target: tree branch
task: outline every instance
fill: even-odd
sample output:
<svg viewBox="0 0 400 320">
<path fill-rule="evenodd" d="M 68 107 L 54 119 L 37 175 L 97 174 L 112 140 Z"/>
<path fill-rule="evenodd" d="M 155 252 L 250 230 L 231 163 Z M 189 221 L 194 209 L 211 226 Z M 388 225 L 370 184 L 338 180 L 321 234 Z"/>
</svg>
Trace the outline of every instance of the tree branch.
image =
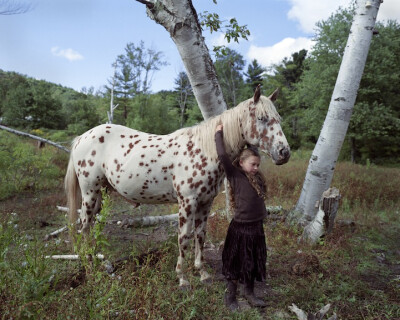
<svg viewBox="0 0 400 320">
<path fill-rule="evenodd" d="M 144 0 L 136 0 L 136 1 L 146 5 L 146 7 L 150 9 L 151 11 L 154 7 L 154 4 L 152 2 Z"/>
</svg>

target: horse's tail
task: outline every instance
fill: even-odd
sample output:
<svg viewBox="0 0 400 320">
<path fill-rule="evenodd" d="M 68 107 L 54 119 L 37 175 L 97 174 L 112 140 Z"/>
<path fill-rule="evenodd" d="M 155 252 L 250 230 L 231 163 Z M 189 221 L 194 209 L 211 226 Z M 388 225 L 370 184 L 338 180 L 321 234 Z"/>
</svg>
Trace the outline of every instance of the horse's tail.
<svg viewBox="0 0 400 320">
<path fill-rule="evenodd" d="M 76 138 L 72 144 L 71 153 L 65 178 L 64 183 L 65 190 L 67 197 L 67 204 L 69 215 L 69 222 L 74 226 L 78 218 L 77 207 L 77 201 L 78 195 L 79 185 L 76 173 L 74 168 L 73 161 L 73 152 L 74 146 L 76 142 Z"/>
</svg>

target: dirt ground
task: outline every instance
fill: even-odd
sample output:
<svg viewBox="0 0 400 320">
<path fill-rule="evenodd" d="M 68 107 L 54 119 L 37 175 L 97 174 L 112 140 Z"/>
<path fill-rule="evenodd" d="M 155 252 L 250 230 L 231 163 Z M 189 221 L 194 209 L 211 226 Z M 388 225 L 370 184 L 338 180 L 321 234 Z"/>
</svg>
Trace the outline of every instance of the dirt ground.
<svg viewBox="0 0 400 320">
<path fill-rule="evenodd" d="M 118 267 L 119 262 L 128 259 L 134 245 L 141 251 L 154 251 L 158 244 L 175 235 L 178 229 L 177 222 L 167 222 L 157 226 L 137 228 L 129 227 L 123 227 L 116 222 L 132 218 L 154 215 L 171 214 L 177 212 L 177 205 L 144 205 L 134 208 L 114 193 L 111 197 L 113 203 L 111 216 L 104 230 L 105 235 L 113 247 L 112 256 L 108 258 L 112 263 L 114 268 Z M 66 199 L 62 189 L 40 193 L 40 195 L 29 193 L 22 194 L 0 202 L 0 211 L 2 220 L 10 213 L 17 213 L 19 228 L 29 236 L 44 240 L 46 235 L 66 225 L 67 219 L 65 213 L 58 210 L 56 206 L 66 206 Z M 205 244 L 204 254 L 206 263 L 214 272 L 213 281 L 224 282 L 224 277 L 221 272 L 222 268 L 221 256 L 223 247 L 223 243 L 215 245 L 208 241 Z M 75 287 L 84 281 L 82 274 L 74 274 L 66 278 L 64 283 L 58 284 L 63 286 Z M 68 233 L 64 232 L 57 237 L 60 241 L 64 241 L 66 245 L 59 254 L 72 254 L 72 247 L 68 238 Z M 259 296 L 265 296 L 269 290 L 266 284 L 256 282 L 255 293 Z M 241 309 L 251 308 L 244 298 L 238 298 Z"/>
<path fill-rule="evenodd" d="M 110 197 L 113 201 L 112 214 L 104 230 L 107 238 L 113 247 L 112 256 L 108 257 L 114 268 L 118 267 L 118 262 L 128 260 L 134 246 L 141 252 L 156 252 L 157 245 L 176 235 L 177 229 L 177 222 L 169 222 L 156 226 L 139 228 L 123 227 L 116 222 L 126 219 L 145 216 L 177 213 L 177 205 L 142 205 L 135 209 L 128 203 L 124 201 L 118 196 L 114 194 Z M 56 206 L 65 206 L 66 201 L 63 190 L 59 189 L 41 193 L 37 195 L 28 192 L 0 202 L 0 220 L 4 219 L 11 213 L 17 213 L 19 227 L 29 237 L 36 237 L 44 241 L 46 235 L 66 225 L 67 219 L 64 212 L 57 210 Z M 374 290 L 385 290 L 390 280 L 400 275 L 400 264 L 389 263 L 387 257 L 389 253 L 376 250 L 376 259 L 381 259 L 381 265 L 387 272 L 387 276 L 382 278 L 382 274 L 365 274 L 363 281 Z M 217 244 L 206 241 L 204 254 L 206 263 L 213 271 L 214 276 L 212 281 L 224 282 L 224 278 L 221 273 L 222 267 L 221 255 L 224 243 Z M 293 254 L 293 261 L 288 262 L 290 269 L 284 271 L 285 273 L 300 276 L 303 271 L 308 271 L 320 268 L 317 257 Z M 268 279 L 266 283 L 256 283 L 255 290 L 256 295 L 266 297 L 266 301 L 271 303 L 280 296 L 268 285 Z M 70 287 L 75 287 L 81 284 L 84 280 L 81 274 L 75 274 L 66 278 L 64 283 L 58 284 Z M 58 254 L 72 254 L 72 248 L 67 231 L 57 237 L 66 244 Z M 245 310 L 250 307 L 244 298 L 240 296 L 239 301 L 240 309 Z M 336 230 L 336 232 L 347 233 L 354 232 L 350 230 Z M 271 276 L 276 277 L 275 271 L 271 269 Z M 400 249 L 394 255 L 400 257 Z"/>
</svg>

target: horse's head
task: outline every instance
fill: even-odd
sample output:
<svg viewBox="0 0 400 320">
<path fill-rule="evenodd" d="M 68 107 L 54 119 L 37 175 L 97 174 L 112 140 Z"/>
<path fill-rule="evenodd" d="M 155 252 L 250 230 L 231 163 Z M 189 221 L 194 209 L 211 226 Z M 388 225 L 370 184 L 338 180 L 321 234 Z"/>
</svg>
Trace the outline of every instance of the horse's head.
<svg viewBox="0 0 400 320">
<path fill-rule="evenodd" d="M 286 163 L 290 157 L 290 148 L 280 125 L 280 117 L 273 103 L 276 99 L 278 94 L 278 90 L 271 94 L 268 98 L 260 95 L 260 87 L 259 85 L 255 91 L 254 98 L 249 100 L 248 121 L 242 121 L 244 139 L 249 143 L 258 147 L 263 151 L 267 153 L 275 164 L 280 165 Z"/>
</svg>

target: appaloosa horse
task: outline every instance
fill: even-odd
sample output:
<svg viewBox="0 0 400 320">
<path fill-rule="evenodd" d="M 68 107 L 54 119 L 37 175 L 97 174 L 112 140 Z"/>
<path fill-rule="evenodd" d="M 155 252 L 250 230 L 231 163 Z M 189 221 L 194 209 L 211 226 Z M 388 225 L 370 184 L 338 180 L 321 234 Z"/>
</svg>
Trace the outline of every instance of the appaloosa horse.
<svg viewBox="0 0 400 320">
<path fill-rule="evenodd" d="M 95 214 L 99 212 L 101 204 L 101 194 L 100 190 L 103 186 L 110 185 L 131 203 L 164 203 L 179 202 L 179 255 L 176 268 L 180 286 L 185 286 L 189 284 L 185 277 L 183 267 L 185 256 L 190 241 L 194 232 L 195 250 L 195 267 L 200 271 L 201 281 L 210 278 L 203 265 L 203 248 L 205 237 L 207 220 L 212 202 L 218 191 L 224 176 L 224 171 L 218 160 L 214 139 L 215 129 L 218 123 L 222 123 L 224 130 L 224 142 L 228 153 L 233 160 L 247 143 L 257 146 L 269 154 L 273 162 L 278 165 L 286 163 L 290 156 L 290 150 L 280 125 L 280 118 L 272 102 L 276 99 L 276 91 L 268 98 L 260 95 L 259 87 L 252 98 L 242 102 L 238 106 L 193 127 L 181 129 L 167 135 L 158 135 L 141 132 L 123 126 L 110 124 L 99 125 L 78 137 L 73 141 L 65 183 L 67 193 L 71 223 L 76 223 L 77 217 L 78 186 L 80 188 L 82 199 L 80 218 L 83 232 L 87 232 Z"/>
</svg>

